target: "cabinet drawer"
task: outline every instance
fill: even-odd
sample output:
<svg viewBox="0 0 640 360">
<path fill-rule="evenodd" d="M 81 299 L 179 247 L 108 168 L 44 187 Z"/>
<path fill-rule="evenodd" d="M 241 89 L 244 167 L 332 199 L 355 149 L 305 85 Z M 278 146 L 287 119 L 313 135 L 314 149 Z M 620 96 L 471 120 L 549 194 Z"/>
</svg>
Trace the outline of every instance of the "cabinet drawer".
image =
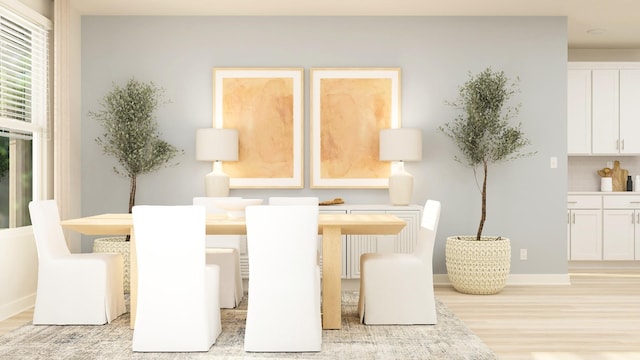
<svg viewBox="0 0 640 360">
<path fill-rule="evenodd" d="M 586 195 L 568 195 L 568 209 L 600 209 L 602 206 L 602 196 L 592 195 L 594 196 Z"/>
<path fill-rule="evenodd" d="M 603 207 L 609 209 L 629 209 L 640 208 L 640 195 L 631 195 L 627 196 L 603 196 Z"/>
</svg>

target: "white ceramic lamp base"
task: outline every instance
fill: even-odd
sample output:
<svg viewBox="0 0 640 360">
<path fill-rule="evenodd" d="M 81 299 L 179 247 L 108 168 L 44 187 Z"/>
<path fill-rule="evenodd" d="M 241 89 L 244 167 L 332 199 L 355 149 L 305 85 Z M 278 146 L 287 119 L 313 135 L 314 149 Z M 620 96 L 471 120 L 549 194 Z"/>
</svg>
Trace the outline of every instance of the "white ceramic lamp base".
<svg viewBox="0 0 640 360">
<path fill-rule="evenodd" d="M 390 200 L 392 205 L 410 205 L 413 189 L 413 177 L 410 173 L 406 172 L 398 172 L 400 173 L 392 174 L 389 178 L 389 190 Z"/>
<path fill-rule="evenodd" d="M 215 171 L 210 173 L 205 176 L 205 193 L 207 197 L 229 197 L 229 176 L 222 172 L 217 172 Z"/>
</svg>

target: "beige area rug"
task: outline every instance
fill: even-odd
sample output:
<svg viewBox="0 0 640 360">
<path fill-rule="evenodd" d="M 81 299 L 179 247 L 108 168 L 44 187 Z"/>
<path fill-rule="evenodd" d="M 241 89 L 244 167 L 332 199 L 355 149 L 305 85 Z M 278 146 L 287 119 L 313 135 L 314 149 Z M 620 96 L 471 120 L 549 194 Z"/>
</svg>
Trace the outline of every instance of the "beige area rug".
<svg viewBox="0 0 640 360">
<path fill-rule="evenodd" d="M 361 324 L 357 312 L 358 292 L 344 292 L 342 300 L 342 330 L 323 330 L 322 351 L 317 353 L 245 353 L 243 349 L 244 329 L 246 317 L 246 300 L 236 309 L 222 309 L 222 332 L 215 343 L 207 353 L 134 353 L 130 350 L 133 330 L 129 329 L 129 313 L 124 314 L 110 324 L 101 326 L 36 326 L 29 324 L 0 337 L 0 360 L 48 360 L 61 359 L 68 360 L 167 359 L 283 359 L 287 358 L 304 359 L 431 359 L 454 360 L 458 359 L 481 360 L 497 359 L 494 353 L 445 306 L 437 300 L 438 325 L 388 326 L 369 326 Z"/>
</svg>

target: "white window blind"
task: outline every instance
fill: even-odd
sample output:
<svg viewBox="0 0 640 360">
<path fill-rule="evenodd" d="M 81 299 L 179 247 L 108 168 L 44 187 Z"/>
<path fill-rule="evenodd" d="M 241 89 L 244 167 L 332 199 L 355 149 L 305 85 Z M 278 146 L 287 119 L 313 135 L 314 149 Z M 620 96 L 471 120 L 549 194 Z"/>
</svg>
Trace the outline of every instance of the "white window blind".
<svg viewBox="0 0 640 360">
<path fill-rule="evenodd" d="M 48 31 L 41 25 L 30 21 L 15 14 L 4 7 L 0 7 L 0 118 L 2 122 L 0 126 L 4 129 L 15 128 L 32 131 L 46 126 L 48 94 L 47 90 L 48 56 Z"/>
</svg>

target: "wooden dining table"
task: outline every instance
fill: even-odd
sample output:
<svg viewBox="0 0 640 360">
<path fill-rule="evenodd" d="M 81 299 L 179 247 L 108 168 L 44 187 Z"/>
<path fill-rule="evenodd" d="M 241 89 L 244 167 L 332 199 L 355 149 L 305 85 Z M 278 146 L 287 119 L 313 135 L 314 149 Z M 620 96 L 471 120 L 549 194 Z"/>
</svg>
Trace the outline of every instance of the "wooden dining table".
<svg viewBox="0 0 640 360">
<path fill-rule="evenodd" d="M 396 235 L 407 225 L 405 221 L 393 215 L 387 214 L 319 214 L 318 234 L 322 235 L 322 323 L 323 329 L 341 329 L 341 270 L 342 248 L 341 243 L 342 235 Z M 131 329 L 134 325 L 137 305 L 137 264 L 135 252 L 135 239 L 133 231 L 133 223 L 131 214 L 121 213 L 110 213 L 65 220 L 61 221 L 62 227 L 87 235 L 131 235 L 130 272 L 130 309 Z M 246 235 L 246 223 L 244 218 L 229 218 L 224 215 L 213 214 L 207 216 L 206 233 L 212 235 Z"/>
</svg>

